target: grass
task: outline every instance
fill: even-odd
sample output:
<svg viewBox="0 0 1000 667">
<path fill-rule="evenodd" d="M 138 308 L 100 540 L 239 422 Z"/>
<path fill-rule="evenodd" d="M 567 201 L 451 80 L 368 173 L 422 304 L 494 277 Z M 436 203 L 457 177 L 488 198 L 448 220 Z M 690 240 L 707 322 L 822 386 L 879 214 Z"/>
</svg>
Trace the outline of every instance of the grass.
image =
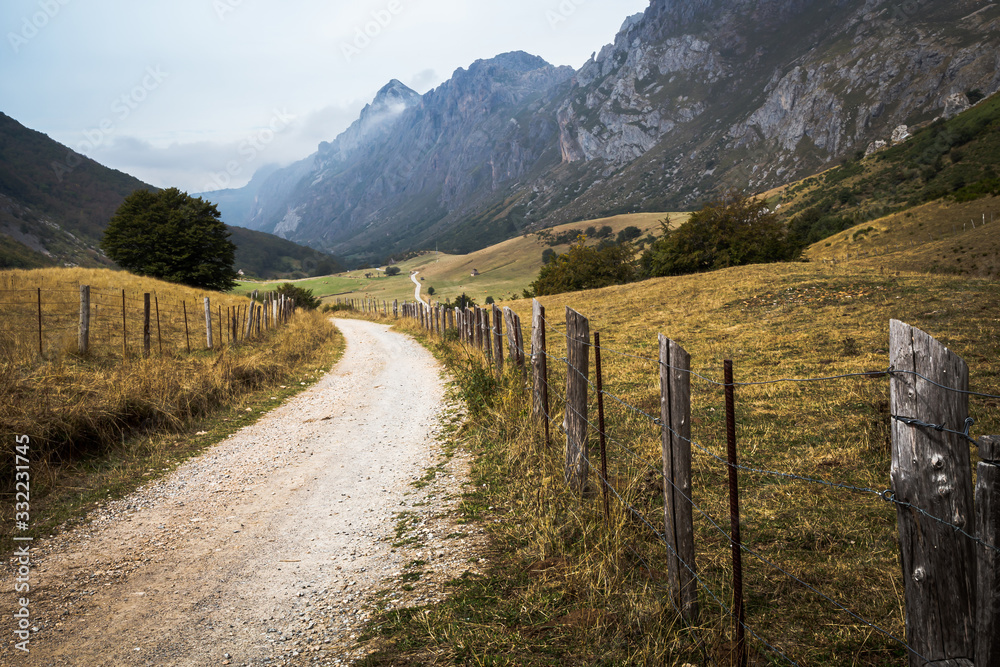
<svg viewBox="0 0 1000 667">
<path fill-rule="evenodd" d="M 531 421 L 527 398 L 515 373 L 498 382 L 474 353 L 428 341 L 447 362 L 471 413 L 461 439 L 476 454 L 472 482 L 462 505 L 463 520 L 479 522 L 491 535 L 490 567 L 485 576 L 452 580 L 448 599 L 438 604 L 384 613 L 370 627 L 368 640 L 375 649 L 366 665 L 467 664 L 515 665 L 730 664 L 732 624 L 720 604 L 731 600 L 728 538 L 700 514 L 695 517 L 697 568 L 702 579 L 700 624 L 686 628 L 673 610 L 667 593 L 666 551 L 659 539 L 612 498 L 612 521 L 605 521 L 599 494 L 576 498 L 563 485 L 561 441 L 545 444 Z M 734 359 L 737 382 L 793 377 L 822 377 L 888 368 L 888 319 L 899 318 L 930 333 L 968 361 L 973 390 L 1000 395 L 1000 292 L 990 280 L 908 273 L 886 275 L 868 267 L 809 264 L 742 267 L 709 274 L 663 279 L 541 299 L 548 311 L 550 355 L 562 357 L 563 308 L 569 305 L 590 318 L 591 330 L 603 333 L 606 390 L 650 415 L 659 412 L 656 333 L 666 333 L 692 354 L 692 368 L 709 379 L 721 380 L 723 359 Z M 872 493 L 858 493 L 781 476 L 742 472 L 743 540 L 755 553 L 898 638 L 905 634 L 894 508 Z M 737 389 L 737 418 L 740 460 L 746 466 L 879 490 L 889 488 L 888 378 L 854 378 L 806 384 L 777 384 Z M 897 642 L 848 615 L 794 579 L 748 553 L 744 555 L 748 623 L 754 632 L 799 664 L 897 665 L 905 662 L 905 652 Z M 652 526 L 662 525 L 659 430 L 647 417 L 608 400 L 609 480 Z M 724 530 L 728 525 L 727 468 L 709 454 L 725 456 L 723 398 L 719 386 L 693 379 L 694 500 Z M 970 401 L 975 434 L 1000 432 L 1000 401 L 980 398 Z M 783 664 L 761 641 L 751 638 L 751 664 Z M 553 364 L 554 424 L 560 423 L 563 372 Z M 508 303 L 528 322 L 528 301 Z"/>
<path fill-rule="evenodd" d="M 31 437 L 32 526 L 43 533 L 98 501 L 122 496 L 151 477 L 156 477 L 256 418 L 320 377 L 338 355 L 343 341 L 325 317 L 318 313 L 299 312 L 284 326 L 242 343 L 220 342 L 214 350 L 196 349 L 188 353 L 182 336 L 165 337 L 162 354 L 154 342 L 153 353 L 146 359 L 133 346 L 127 359 L 121 358 L 120 339 L 108 347 L 101 338 L 92 341 L 92 352 L 84 357 L 75 350 L 75 331 L 63 346 L 49 345 L 44 355 L 25 354 L 25 346 L 5 342 L 0 360 L 0 437 L 11 444 L 19 434 Z M 97 293 L 125 288 L 127 295 L 155 290 L 162 305 L 185 301 L 192 304 L 204 294 L 196 290 L 104 270 L 46 269 L 37 271 L 0 273 L 0 284 L 13 288 L 42 285 L 44 294 L 78 292 L 69 286 L 86 282 Z M 2 464 L 4 498 L 11 495 L 14 462 L 12 456 Z M 247 304 L 246 299 L 211 293 L 212 304 Z M 8 519 L 14 504 L 4 503 L 2 518 Z M 67 309 L 78 308 L 79 301 L 63 303 Z M 9 549 L 9 537 L 0 546 Z"/>
<path fill-rule="evenodd" d="M 498 301 L 518 296 L 536 277 L 542 265 L 542 252 L 550 246 L 535 234 L 515 238 L 466 255 L 448 255 L 443 253 L 427 252 L 399 263 L 400 274 L 389 278 L 375 269 L 364 269 L 328 277 L 297 281 L 297 285 L 309 289 L 329 303 L 338 298 L 368 298 L 386 302 L 413 300 L 414 286 L 409 275 L 411 271 L 419 271 L 425 299 L 429 287 L 435 287 L 434 301 L 453 300 L 464 292 L 481 305 L 489 295 Z M 629 226 L 636 226 L 645 234 L 659 231 L 659 222 L 669 215 L 678 225 L 687 214 L 639 213 L 567 224 L 545 230 L 556 234 L 571 230 L 583 231 L 589 227 L 610 226 L 615 234 Z M 237 289 L 242 293 L 255 289 L 272 289 L 280 283 L 245 283 Z M 553 246 L 557 252 L 565 252 L 569 245 Z M 473 268 L 479 272 L 479 276 L 472 277 Z"/>
</svg>

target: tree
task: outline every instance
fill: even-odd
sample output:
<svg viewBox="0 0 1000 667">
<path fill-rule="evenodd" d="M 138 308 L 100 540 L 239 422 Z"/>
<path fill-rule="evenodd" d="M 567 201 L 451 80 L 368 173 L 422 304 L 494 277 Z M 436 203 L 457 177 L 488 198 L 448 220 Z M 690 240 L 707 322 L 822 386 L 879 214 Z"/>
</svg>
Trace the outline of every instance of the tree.
<svg viewBox="0 0 1000 667">
<path fill-rule="evenodd" d="M 286 296 L 286 299 L 293 299 L 297 308 L 302 308 L 306 310 L 314 310 L 321 305 L 321 299 L 315 296 L 312 290 L 299 287 L 291 283 L 284 283 L 277 288 L 277 294 Z"/>
<path fill-rule="evenodd" d="M 764 201 L 748 197 L 736 191 L 729 191 L 718 201 L 707 204 L 676 230 L 669 230 L 668 219 L 661 223 L 663 233 L 642 256 L 640 261 L 641 273 L 646 277 L 686 274 L 748 264 L 782 261 L 794 258 L 799 249 L 788 239 L 788 229 L 768 207 Z"/>
<path fill-rule="evenodd" d="M 436 291 L 434 287 L 432 286 L 428 288 L 427 293 L 429 296 L 433 296 L 434 295 Z"/>
<path fill-rule="evenodd" d="M 385 275 L 391 277 L 400 274 L 401 270 L 398 266 L 388 266 L 385 270 Z"/>
<path fill-rule="evenodd" d="M 586 238 L 581 236 L 566 254 L 556 256 L 555 260 L 543 266 L 536 279 L 525 293 L 540 296 L 627 283 L 635 279 L 634 252 L 632 245 L 628 243 L 597 248 L 585 246 Z"/>
<path fill-rule="evenodd" d="M 639 238 L 642 234 L 641 230 L 635 226 L 627 226 L 619 232 L 616 238 L 617 243 L 621 243 Z"/>
<path fill-rule="evenodd" d="M 127 197 L 110 221 L 100 244 L 105 253 L 122 268 L 139 275 L 150 276 L 195 287 L 227 291 L 235 285 L 234 255 L 235 247 L 215 205 L 172 188 L 155 193 L 145 190 L 137 190 Z"/>
<path fill-rule="evenodd" d="M 490 296 L 486 296 L 488 297 L 484 300 L 486 305 L 491 305 L 495 303 L 494 297 Z"/>
</svg>

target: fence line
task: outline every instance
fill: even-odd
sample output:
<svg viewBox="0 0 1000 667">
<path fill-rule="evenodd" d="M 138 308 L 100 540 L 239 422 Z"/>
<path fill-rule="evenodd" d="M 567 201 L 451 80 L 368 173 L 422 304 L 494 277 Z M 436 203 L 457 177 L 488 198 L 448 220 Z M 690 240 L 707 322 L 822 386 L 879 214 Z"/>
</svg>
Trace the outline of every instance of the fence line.
<svg viewBox="0 0 1000 667">
<path fill-rule="evenodd" d="M 239 344 L 286 323 L 295 309 L 294 300 L 276 293 L 252 294 L 250 299 L 223 296 L 223 303 L 214 302 L 215 296 L 199 299 L 165 299 L 162 303 L 155 292 L 145 293 L 118 288 L 77 285 L 75 290 L 39 288 L 31 289 L 0 289 L 0 305 L 4 305 L 0 320 L 0 349 L 10 361 L 24 361 L 62 351 L 85 355 L 97 353 L 125 358 L 138 354 L 150 356 L 154 347 L 160 356 L 170 349 L 191 351 L 191 327 L 198 328 L 188 306 L 202 308 L 204 313 L 205 349 L 213 349 L 225 344 Z M 73 299 L 64 298 L 72 293 Z"/>
<path fill-rule="evenodd" d="M 679 602 L 683 586 L 678 575 L 683 571 L 732 619 L 737 636 L 746 631 L 763 646 L 791 664 L 798 664 L 758 634 L 740 614 L 737 602 L 727 606 L 696 571 L 693 554 L 683 557 L 668 536 L 672 523 L 668 513 L 663 534 L 653 526 L 640 509 L 627 500 L 628 492 L 615 486 L 606 471 L 604 441 L 616 445 L 663 481 L 665 513 L 682 504 L 707 521 L 732 547 L 734 563 L 744 553 L 812 593 L 861 624 L 893 641 L 907 651 L 912 666 L 978 654 L 975 664 L 989 664 L 1000 652 L 996 629 L 1000 627 L 1000 618 L 989 611 L 1000 603 L 996 573 L 1000 566 L 997 532 L 1000 525 L 1000 474 L 994 474 L 1000 457 L 1000 438 L 985 436 L 978 440 L 982 461 L 976 493 L 977 527 L 972 533 L 965 529 L 973 513 L 940 515 L 896 490 L 900 483 L 894 476 L 892 488 L 883 491 L 844 482 L 766 469 L 719 456 L 676 427 L 667 414 L 666 385 L 661 386 L 661 415 L 657 417 L 604 388 L 600 374 L 595 382 L 589 378 L 589 349 L 616 355 L 657 364 L 663 377 L 674 373 L 702 380 L 731 394 L 738 387 L 755 387 L 788 383 L 820 384 L 843 380 L 888 378 L 893 388 L 908 380 L 960 398 L 1000 398 L 990 393 L 971 391 L 962 384 L 928 377 L 932 372 L 900 367 L 896 360 L 886 369 L 811 378 L 781 378 L 736 383 L 728 373 L 722 383 L 663 356 L 662 349 L 673 342 L 661 336 L 661 359 L 627 353 L 600 344 L 599 331 L 591 343 L 586 318 L 568 308 L 565 331 L 545 318 L 544 306 L 534 301 L 530 353 L 520 337 L 520 320 L 509 308 L 488 310 L 475 307 L 449 309 L 421 304 L 394 304 L 392 316 L 416 319 L 429 333 L 478 349 L 496 369 L 502 368 L 502 339 L 506 328 L 510 360 L 528 379 L 535 419 L 545 428 L 546 442 L 551 440 L 550 424 L 556 424 L 567 439 L 566 481 L 570 488 L 584 496 L 587 472 L 594 467 L 606 501 L 612 494 L 624 512 L 639 519 L 662 544 L 678 567 L 671 569 L 670 603 L 686 623 L 692 608 Z M 734 477 L 744 472 L 873 496 L 896 507 L 902 535 L 911 519 L 927 518 L 949 535 L 948 539 L 968 542 L 958 550 L 970 554 L 974 545 L 981 555 L 964 558 L 963 572 L 971 567 L 981 583 L 978 599 L 962 603 L 978 610 L 978 634 L 965 626 L 958 634 L 949 628 L 953 624 L 936 619 L 945 638 L 928 642 L 927 635 L 939 631 L 913 625 L 925 603 L 907 591 L 907 640 L 900 638 L 802 579 L 741 541 L 738 533 L 728 534 L 708 512 L 694 502 L 689 486 L 676 478 L 667 462 L 669 440 L 693 448 Z M 662 470 L 605 429 L 603 421 L 604 397 L 659 429 L 663 442 L 664 466 Z M 969 430 L 973 420 L 956 417 L 936 419 L 931 415 L 900 415 L 892 408 L 889 417 L 895 449 L 904 427 L 914 432 L 905 437 L 957 437 L 973 442 Z M 602 442 L 602 460 L 599 468 L 592 465 L 587 447 L 587 429 L 594 431 Z M 551 387 L 549 361 L 565 368 L 567 388 L 562 396 Z M 550 353 L 546 331 L 555 331 L 567 344 L 566 357 Z M 587 415 L 588 389 L 596 390 L 600 423 L 594 425 Z M 903 573 L 909 589 L 921 575 L 919 568 Z M 565 414 L 561 423 L 549 400 L 554 396 Z M 747 650 L 740 646 L 736 661 L 745 665 Z M 953 635 L 965 633 L 966 643 L 952 641 Z M 730 515 L 734 530 L 739 527 L 739 514 Z M 951 592 L 936 590 L 930 596 L 948 596 Z M 930 456 L 931 465 L 940 470 L 938 459 Z M 531 359 L 531 374 L 526 373 L 526 359 Z M 971 479 L 963 485 L 971 495 Z M 363 312 L 380 312 L 362 305 Z M 956 430 L 961 420 L 966 430 Z M 978 636 L 973 649 L 968 642 Z M 387 306 L 381 313 L 390 316 Z"/>
</svg>

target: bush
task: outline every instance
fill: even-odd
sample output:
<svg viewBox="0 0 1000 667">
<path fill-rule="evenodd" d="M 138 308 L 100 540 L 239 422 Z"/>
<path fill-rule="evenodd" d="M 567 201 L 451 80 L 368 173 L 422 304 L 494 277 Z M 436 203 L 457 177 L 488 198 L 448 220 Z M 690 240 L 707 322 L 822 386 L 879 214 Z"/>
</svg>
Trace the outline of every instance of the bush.
<svg viewBox="0 0 1000 667">
<path fill-rule="evenodd" d="M 529 286 L 530 294 L 542 296 L 586 289 L 591 289 L 630 282 L 636 278 L 634 251 L 630 243 L 597 248 L 585 246 L 585 238 L 581 237 L 565 254 L 559 255 L 551 262 L 543 267 L 535 281 Z"/>
<path fill-rule="evenodd" d="M 789 241 L 786 228 L 762 200 L 752 199 L 736 191 L 729 191 L 718 201 L 707 204 L 676 230 L 669 230 L 667 221 L 662 222 L 663 234 L 641 257 L 641 272 L 646 277 L 652 277 L 693 273 L 749 264 L 783 261 L 794 258 L 800 250 Z"/>
<path fill-rule="evenodd" d="M 294 299 L 296 307 L 306 310 L 314 310 L 319 307 L 321 303 L 321 299 L 315 296 L 311 290 L 302 288 L 290 283 L 285 283 L 277 288 L 278 294 L 283 295 L 287 298 Z"/>
</svg>

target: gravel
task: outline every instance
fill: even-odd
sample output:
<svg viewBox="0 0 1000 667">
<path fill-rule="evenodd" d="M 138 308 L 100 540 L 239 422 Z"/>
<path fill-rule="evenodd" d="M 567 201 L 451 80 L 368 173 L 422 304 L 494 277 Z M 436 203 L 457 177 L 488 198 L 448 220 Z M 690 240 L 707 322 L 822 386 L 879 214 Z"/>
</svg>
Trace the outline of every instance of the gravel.
<svg viewBox="0 0 1000 667">
<path fill-rule="evenodd" d="M 12 639 L 0 646 L 0 664 L 47 665 L 348 665 L 370 649 L 356 641 L 365 623 L 380 611 L 441 600 L 445 581 L 482 567 L 483 532 L 454 524 L 454 509 L 467 478 L 468 460 L 462 453 L 446 458 L 442 442 L 462 415 L 460 407 L 447 403 L 442 369 L 422 346 L 382 325 L 355 320 L 337 320 L 348 344 L 343 360 L 318 383 L 167 476 L 91 513 L 86 522 L 33 545 L 31 602 L 34 631 L 28 655 L 14 651 Z M 6 569 L 4 587 L 12 590 L 11 569 Z"/>
</svg>

